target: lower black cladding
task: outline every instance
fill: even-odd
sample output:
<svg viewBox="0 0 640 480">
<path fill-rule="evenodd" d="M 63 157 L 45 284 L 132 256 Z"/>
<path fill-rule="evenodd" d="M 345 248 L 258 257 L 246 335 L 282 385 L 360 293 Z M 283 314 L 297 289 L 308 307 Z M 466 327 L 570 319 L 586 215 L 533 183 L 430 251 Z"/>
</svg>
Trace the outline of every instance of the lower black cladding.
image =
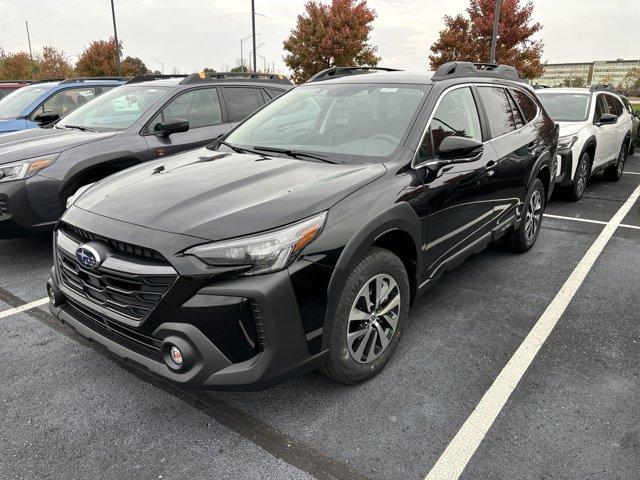
<svg viewBox="0 0 640 480">
<path fill-rule="evenodd" d="M 9 200 L 7 196 L 3 194 L 0 194 L 0 217 L 6 216 L 10 215 Z"/>
<path fill-rule="evenodd" d="M 111 321 L 83 307 L 79 304 L 71 300 L 67 299 L 63 309 L 68 310 L 71 315 L 80 322 L 98 333 L 122 345 L 155 361 L 162 362 L 161 349 L 161 340 L 134 329 L 129 328 L 116 322 Z"/>
</svg>

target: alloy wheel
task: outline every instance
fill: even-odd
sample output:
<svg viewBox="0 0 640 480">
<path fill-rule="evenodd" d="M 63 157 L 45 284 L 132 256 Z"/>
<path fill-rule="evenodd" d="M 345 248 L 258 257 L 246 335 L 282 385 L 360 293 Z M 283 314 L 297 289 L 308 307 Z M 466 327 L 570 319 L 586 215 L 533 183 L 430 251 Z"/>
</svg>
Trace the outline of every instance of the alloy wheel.
<svg viewBox="0 0 640 480">
<path fill-rule="evenodd" d="M 531 242 L 535 237 L 540 225 L 542 214 L 542 197 L 539 190 L 535 190 L 530 198 L 526 213 L 525 222 L 525 235 L 527 242 Z"/>
<path fill-rule="evenodd" d="M 356 296 L 350 312 L 347 327 L 347 343 L 350 355 L 356 362 L 366 364 L 373 362 L 386 350 L 396 330 L 400 313 L 401 303 L 400 291 L 397 282 L 388 274 L 379 274 L 368 280 Z"/>
<path fill-rule="evenodd" d="M 579 198 L 584 192 L 588 179 L 588 158 L 585 154 L 582 158 L 579 164 L 577 173 L 576 184 L 576 192 Z"/>
</svg>

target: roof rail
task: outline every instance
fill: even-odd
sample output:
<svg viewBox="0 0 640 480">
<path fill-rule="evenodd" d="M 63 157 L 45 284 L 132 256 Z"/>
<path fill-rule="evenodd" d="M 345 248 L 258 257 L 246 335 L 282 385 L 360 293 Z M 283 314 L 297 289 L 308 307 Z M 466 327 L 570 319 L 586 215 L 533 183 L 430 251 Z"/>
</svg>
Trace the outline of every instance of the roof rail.
<svg viewBox="0 0 640 480">
<path fill-rule="evenodd" d="M 30 84 L 35 82 L 32 80 L 0 80 L 0 84 L 5 84 L 9 83 L 14 84 Z"/>
<path fill-rule="evenodd" d="M 198 73 L 192 73 L 179 83 L 183 85 L 195 84 L 208 82 L 227 81 L 245 81 L 249 82 L 258 80 L 262 82 L 269 82 L 290 85 L 293 83 L 285 76 L 277 74 L 254 73 L 234 72 L 214 72 L 212 73 L 203 71 Z"/>
<path fill-rule="evenodd" d="M 143 75 L 139 75 L 129 79 L 124 84 L 132 84 L 144 82 L 148 81 L 164 79 L 181 78 L 186 78 L 188 75 L 180 74 L 171 74 L 167 75 L 161 74 L 147 74 Z"/>
<path fill-rule="evenodd" d="M 591 85 L 590 90 L 591 92 L 600 91 L 606 91 L 614 93 L 618 93 L 617 92 L 611 85 L 607 84 L 593 84 L 595 85 Z"/>
<path fill-rule="evenodd" d="M 336 66 L 321 71 L 308 79 L 305 83 L 310 83 L 320 81 L 347 76 L 362 74 L 373 73 L 377 71 L 384 71 L 388 72 L 401 71 L 397 69 L 380 67 L 344 67 Z"/>
<path fill-rule="evenodd" d="M 526 82 L 520 76 L 516 68 L 511 66 L 485 63 L 459 62 L 448 62 L 438 67 L 432 77 L 432 81 L 439 81 L 452 78 L 469 77 L 498 78 L 520 82 Z"/>
<path fill-rule="evenodd" d="M 547 85 L 535 84 L 531 86 L 535 89 L 534 90 L 544 89 L 551 88 Z"/>
<path fill-rule="evenodd" d="M 87 81 L 98 81 L 102 80 L 117 81 L 125 81 L 130 79 L 130 77 L 74 77 L 70 77 L 72 78 L 67 78 L 61 81 L 60 84 L 64 84 L 80 82 Z"/>
<path fill-rule="evenodd" d="M 64 80 L 64 79 L 59 78 L 55 78 L 53 79 L 44 79 L 36 80 L 29 83 L 34 84 L 36 84 L 52 82 L 60 82 Z"/>
</svg>

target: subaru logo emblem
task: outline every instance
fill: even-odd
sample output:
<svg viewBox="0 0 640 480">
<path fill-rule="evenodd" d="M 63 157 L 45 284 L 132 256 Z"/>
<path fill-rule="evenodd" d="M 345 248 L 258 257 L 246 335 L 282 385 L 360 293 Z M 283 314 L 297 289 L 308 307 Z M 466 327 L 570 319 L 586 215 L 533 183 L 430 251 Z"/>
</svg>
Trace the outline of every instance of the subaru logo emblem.
<svg viewBox="0 0 640 480">
<path fill-rule="evenodd" d="M 96 249 L 89 245 L 85 244 L 77 248 L 75 255 L 79 263 L 84 267 L 88 269 L 94 269 L 98 267 L 102 262 L 100 255 Z"/>
</svg>

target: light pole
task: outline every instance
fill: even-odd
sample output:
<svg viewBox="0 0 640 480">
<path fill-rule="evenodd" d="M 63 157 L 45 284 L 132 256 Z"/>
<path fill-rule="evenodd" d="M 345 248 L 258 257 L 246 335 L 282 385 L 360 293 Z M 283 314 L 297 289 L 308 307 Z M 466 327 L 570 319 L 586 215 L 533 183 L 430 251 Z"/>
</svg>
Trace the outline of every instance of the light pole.
<svg viewBox="0 0 640 480">
<path fill-rule="evenodd" d="M 493 64 L 496 63 L 496 52 L 497 40 L 499 25 L 499 20 L 502 0 L 496 0 L 496 3 L 494 15 L 494 24 L 493 28 L 491 48 L 490 57 L 489 63 Z"/>
<path fill-rule="evenodd" d="M 255 72 L 257 71 L 256 62 L 257 61 L 256 56 L 256 42 L 255 19 L 255 0 L 251 0 L 252 12 L 252 27 L 253 49 L 253 71 Z"/>
<path fill-rule="evenodd" d="M 113 23 L 116 48 L 116 63 L 118 75 L 120 76 L 122 75 L 121 70 L 119 44 L 117 32 L 115 12 L 114 5 L 114 0 L 111 0 L 111 6 Z"/>
<path fill-rule="evenodd" d="M 157 59 L 153 58 L 151 59 L 161 65 L 161 70 L 163 75 L 165 74 L 164 67 L 164 63 Z"/>
<path fill-rule="evenodd" d="M 254 35 L 250 35 L 240 40 L 241 46 L 241 65 L 243 71 L 244 69 L 244 65 L 243 46 L 244 42 L 254 37 L 252 36 Z M 261 34 L 256 34 L 256 36 L 259 36 Z M 247 72 L 249 69 L 250 68 L 247 68 Z"/>
<path fill-rule="evenodd" d="M 27 35 L 29 48 L 30 57 L 31 61 L 33 61 L 32 50 L 29 30 L 28 21 L 25 21 Z"/>
</svg>

